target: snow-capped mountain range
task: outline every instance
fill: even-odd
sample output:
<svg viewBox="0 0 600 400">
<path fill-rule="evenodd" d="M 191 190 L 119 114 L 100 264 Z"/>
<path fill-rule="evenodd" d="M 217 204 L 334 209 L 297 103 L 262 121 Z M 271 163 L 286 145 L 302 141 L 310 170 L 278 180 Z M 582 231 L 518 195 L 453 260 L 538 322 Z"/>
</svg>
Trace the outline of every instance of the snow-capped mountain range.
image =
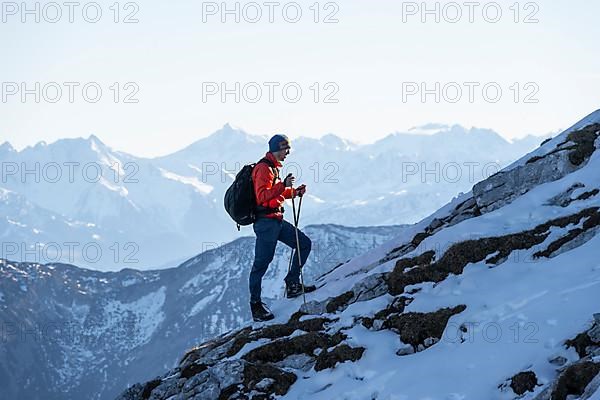
<svg viewBox="0 0 600 400">
<path fill-rule="evenodd" d="M 226 243 L 240 236 L 223 207 L 223 195 L 242 165 L 259 160 L 266 153 L 268 137 L 248 134 L 227 124 L 220 130 L 173 154 L 152 159 L 141 158 L 112 149 L 95 136 L 84 139 L 65 139 L 49 144 L 42 142 L 17 152 L 8 142 L 0 146 L 1 177 L 0 182 L 3 216 L 0 220 L 0 235 L 2 239 L 2 258 L 42 263 L 61 261 L 101 270 L 118 270 L 124 267 L 143 269 L 171 266 L 207 248 Z M 407 133 L 395 133 L 368 145 L 358 145 L 331 134 L 315 139 L 301 137 L 293 140 L 293 151 L 285 164 L 283 173 L 294 172 L 299 183 L 307 183 L 309 190 L 303 206 L 302 224 L 330 223 L 348 226 L 414 223 L 438 208 L 460 191 L 467 191 L 471 186 L 539 145 L 544 138 L 531 136 L 510 143 L 488 129 L 466 129 L 460 126 L 430 125 L 413 129 Z"/>
<path fill-rule="evenodd" d="M 600 398 L 600 263 L 600 109 L 530 153 L 456 197 L 433 214 L 402 230 L 395 238 L 345 262 L 316 280 L 320 287 L 303 306 L 302 299 L 276 301 L 272 306 L 276 319 L 270 322 L 250 324 L 198 345 L 183 354 L 178 366 L 124 391 L 118 400 L 299 399 L 324 400 L 360 399 L 383 400 L 596 400 Z M 163 349 L 148 349 L 147 357 L 159 355 Z"/>
<path fill-rule="evenodd" d="M 209 249 L 175 268 L 147 271 L 124 269 L 118 272 L 101 272 L 64 264 L 19 263 L 0 259 L 0 400 L 58 400 L 99 400 L 112 399 L 126 386 L 153 376 L 176 365 L 179 354 L 199 342 L 239 327 L 249 320 L 248 277 L 253 257 L 254 237 L 244 237 L 220 247 Z M 404 227 L 345 227 L 333 225 L 306 226 L 305 232 L 313 239 L 313 251 L 304 270 L 306 280 L 312 282 L 319 276 L 351 258 L 381 244 L 396 235 Z M 283 296 L 283 278 L 287 271 L 290 252 L 281 245 L 264 279 L 264 294 L 266 302 Z M 162 349 L 157 354 L 152 349 Z"/>
</svg>

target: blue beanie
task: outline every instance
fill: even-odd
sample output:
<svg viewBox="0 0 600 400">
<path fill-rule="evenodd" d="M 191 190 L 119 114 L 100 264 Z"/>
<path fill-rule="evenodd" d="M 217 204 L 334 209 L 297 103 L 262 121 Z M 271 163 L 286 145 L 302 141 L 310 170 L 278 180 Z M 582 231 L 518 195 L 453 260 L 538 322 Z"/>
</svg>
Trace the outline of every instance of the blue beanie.
<svg viewBox="0 0 600 400">
<path fill-rule="evenodd" d="M 275 134 L 269 141 L 269 152 L 276 152 L 284 149 L 288 149 L 291 148 L 290 143 L 290 142 L 287 136 L 283 134 Z"/>
</svg>

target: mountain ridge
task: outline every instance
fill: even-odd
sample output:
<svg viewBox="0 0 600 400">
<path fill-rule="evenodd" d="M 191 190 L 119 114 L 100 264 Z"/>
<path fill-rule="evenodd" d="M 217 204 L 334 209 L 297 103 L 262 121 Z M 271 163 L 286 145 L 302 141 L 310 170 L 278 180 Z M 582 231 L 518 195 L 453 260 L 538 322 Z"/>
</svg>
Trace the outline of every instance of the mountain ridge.
<svg viewBox="0 0 600 400">
<path fill-rule="evenodd" d="M 135 156 L 133 152 L 129 152 L 117 150 L 108 145 L 96 134 L 90 134 L 86 137 L 81 136 L 77 137 L 58 139 L 52 142 L 48 142 L 43 140 L 27 146 L 20 150 L 15 149 L 9 141 L 6 141 L 0 145 L 0 150 L 7 148 L 19 153 L 27 149 L 34 149 L 36 146 L 43 147 L 66 143 L 70 142 L 75 143 L 96 143 L 103 147 L 106 147 L 115 152 L 132 156 L 144 159 L 159 159 L 168 157 L 185 150 L 189 148 L 193 148 L 205 144 L 207 139 L 217 140 L 230 138 L 234 136 L 245 138 L 260 139 L 268 139 L 268 135 L 262 134 L 255 134 L 249 133 L 242 128 L 234 126 L 229 123 L 225 123 L 222 127 L 214 131 L 208 135 L 196 140 L 180 149 L 168 154 L 154 157 L 147 157 Z M 467 128 L 459 124 L 451 124 L 432 123 L 410 128 L 405 132 L 397 131 L 389 134 L 375 141 L 376 142 L 391 136 L 428 136 L 422 133 L 411 133 L 429 127 L 434 127 L 435 134 L 442 136 L 456 132 L 465 131 L 467 134 L 472 133 L 481 134 L 489 131 L 490 136 L 501 138 L 504 142 L 509 143 L 510 141 L 491 128 L 479 128 L 475 127 Z M 317 142 L 330 138 L 340 143 L 347 143 L 355 147 L 367 146 L 374 143 L 358 144 L 349 139 L 344 138 L 333 133 L 325 133 L 318 138 L 304 136 L 300 136 L 294 140 L 305 140 L 310 139 Z M 514 140 L 518 140 L 529 137 L 535 138 L 543 140 L 549 136 L 549 133 L 533 135 L 535 134 L 530 134 Z"/>
</svg>

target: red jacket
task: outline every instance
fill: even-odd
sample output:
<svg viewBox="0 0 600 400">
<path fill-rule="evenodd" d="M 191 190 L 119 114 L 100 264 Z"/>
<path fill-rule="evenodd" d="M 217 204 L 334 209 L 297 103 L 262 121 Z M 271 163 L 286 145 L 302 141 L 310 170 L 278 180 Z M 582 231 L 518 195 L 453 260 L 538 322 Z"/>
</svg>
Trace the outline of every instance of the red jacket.
<svg viewBox="0 0 600 400">
<path fill-rule="evenodd" d="M 295 190 L 290 187 L 286 188 L 279 177 L 274 181 L 275 175 L 271 167 L 267 164 L 263 162 L 256 165 L 252 173 L 256 203 L 258 205 L 270 208 L 277 208 L 282 207 L 285 200 L 291 198 Z M 268 151 L 265 157 L 273 163 L 278 170 L 283 165 Z M 270 218 L 283 219 L 283 212 L 276 212 L 264 216 Z"/>
</svg>

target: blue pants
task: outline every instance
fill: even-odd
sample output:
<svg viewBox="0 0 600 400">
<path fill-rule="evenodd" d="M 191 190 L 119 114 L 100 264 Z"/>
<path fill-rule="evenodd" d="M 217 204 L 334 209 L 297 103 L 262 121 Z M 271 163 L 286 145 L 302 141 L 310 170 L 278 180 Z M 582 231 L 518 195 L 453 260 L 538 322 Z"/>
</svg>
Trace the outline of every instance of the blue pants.
<svg viewBox="0 0 600 400">
<path fill-rule="evenodd" d="M 256 235 L 255 257 L 249 279 L 250 297 L 251 302 L 261 302 L 261 288 L 262 278 L 266 272 L 269 265 L 273 259 L 278 240 L 295 250 L 290 271 L 285 278 L 286 284 L 300 283 L 300 269 L 305 263 L 311 250 L 311 240 L 302 232 L 298 230 L 300 248 L 301 264 L 299 264 L 297 252 L 296 248 L 297 246 L 294 226 L 285 220 L 280 220 L 272 218 L 260 218 L 253 224 L 253 228 Z"/>
</svg>

